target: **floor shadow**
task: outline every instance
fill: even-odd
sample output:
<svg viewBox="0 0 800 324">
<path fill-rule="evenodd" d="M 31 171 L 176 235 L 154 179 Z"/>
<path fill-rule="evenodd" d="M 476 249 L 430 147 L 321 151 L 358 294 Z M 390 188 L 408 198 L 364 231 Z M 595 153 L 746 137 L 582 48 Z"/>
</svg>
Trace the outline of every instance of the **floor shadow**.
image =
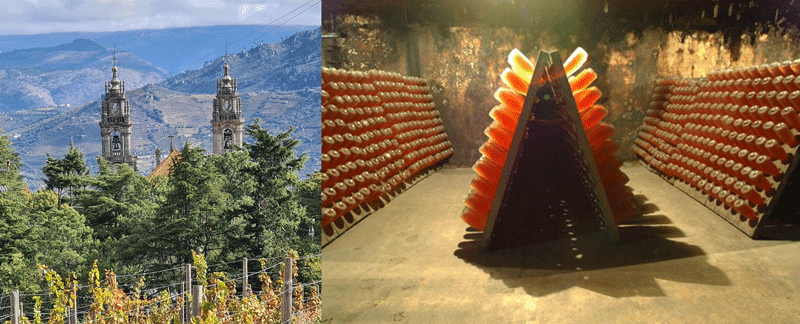
<svg viewBox="0 0 800 324">
<path fill-rule="evenodd" d="M 647 203 L 647 198 L 643 195 L 634 195 L 633 200 L 632 198 L 633 203 L 637 206 L 641 215 L 645 215 L 653 213 L 659 210 L 657 206 L 651 203 Z M 632 188 L 626 187 L 630 190 Z"/>
<path fill-rule="evenodd" d="M 486 251 L 483 232 L 468 231 L 454 253 L 459 258 L 478 267 L 511 288 L 522 288 L 530 295 L 543 296 L 575 287 L 580 287 L 612 297 L 651 296 L 665 296 L 655 278 L 671 281 L 722 286 L 732 284 L 722 271 L 708 263 L 704 251 L 696 245 L 669 240 L 686 236 L 681 230 L 673 226 L 665 225 L 673 223 L 664 215 L 644 215 L 626 225 L 618 227 L 620 241 L 614 244 L 602 233 L 593 236 L 547 242 L 519 248 L 496 251 Z M 639 201 L 643 203 L 647 199 L 640 196 Z M 649 208 L 654 212 L 659 208 Z"/>
<path fill-rule="evenodd" d="M 644 216 L 637 218 L 632 219 L 627 221 L 620 226 L 633 225 L 661 225 L 672 224 L 672 221 L 664 215 L 656 214 L 654 215 L 650 215 Z"/>
</svg>

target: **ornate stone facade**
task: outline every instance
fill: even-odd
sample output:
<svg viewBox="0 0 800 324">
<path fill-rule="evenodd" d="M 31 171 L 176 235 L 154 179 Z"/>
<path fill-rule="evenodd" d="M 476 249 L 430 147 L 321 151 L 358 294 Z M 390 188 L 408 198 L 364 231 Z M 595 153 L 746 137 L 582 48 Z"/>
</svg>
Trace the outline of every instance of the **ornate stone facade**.
<svg viewBox="0 0 800 324">
<path fill-rule="evenodd" d="M 118 78 L 118 69 L 115 65 L 112 69 L 112 80 L 105 83 L 105 92 L 104 99 L 101 105 L 102 109 L 102 115 L 100 124 L 102 143 L 102 157 L 113 164 L 127 164 L 135 170 L 138 170 L 137 165 L 137 156 L 132 155 L 131 150 L 131 132 L 132 125 L 127 98 L 125 96 L 125 83 Z"/>
<path fill-rule="evenodd" d="M 236 79 L 231 78 L 229 74 L 229 65 L 225 64 L 224 69 L 225 74 L 222 78 L 217 80 L 217 95 L 214 99 L 212 117 L 211 121 L 213 137 L 213 154 L 222 154 L 233 151 L 234 147 L 242 145 L 242 140 L 244 120 L 242 116 L 241 106 L 241 102 L 237 92 L 237 86 Z"/>
</svg>

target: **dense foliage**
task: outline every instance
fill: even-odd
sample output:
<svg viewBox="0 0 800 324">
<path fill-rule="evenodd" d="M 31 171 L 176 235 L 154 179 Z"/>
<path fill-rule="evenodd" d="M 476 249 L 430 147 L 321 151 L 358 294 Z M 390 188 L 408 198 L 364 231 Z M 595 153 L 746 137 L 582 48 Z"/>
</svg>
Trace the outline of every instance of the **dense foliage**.
<svg viewBox="0 0 800 324">
<path fill-rule="evenodd" d="M 252 260 L 280 258 L 292 250 L 301 256 L 320 254 L 320 178 L 316 173 L 301 180 L 298 174 L 308 157 L 295 155 L 295 148 L 300 142 L 291 137 L 293 129 L 273 135 L 260 127 L 257 120 L 246 128 L 247 141 L 240 150 L 223 155 L 208 155 L 203 149 L 186 144 L 174 162 L 169 176 L 158 176 L 149 180 L 125 165 L 111 165 L 98 156 L 99 171 L 94 175 L 87 170 L 82 151 L 72 146 L 63 158 L 49 156 L 44 170 L 46 187 L 35 192 L 28 191 L 18 172 L 18 158 L 10 148 L 8 139 L 0 136 L 0 161 L 9 161 L 7 169 L 0 173 L 0 296 L 13 290 L 36 291 L 50 288 L 42 273 L 60 273 L 81 282 L 91 282 L 87 275 L 95 266 L 102 272 L 113 269 L 116 273 L 133 274 L 177 268 L 194 261 L 193 251 L 209 263 L 222 264 L 217 273 L 236 273 L 242 266 L 234 262 L 246 257 Z M 304 260 L 299 272 L 299 282 L 320 281 L 319 258 L 315 261 Z M 150 287 L 173 278 L 148 278 Z M 47 272 L 40 269 L 39 265 L 46 265 Z"/>
<path fill-rule="evenodd" d="M 266 259 L 259 260 L 260 270 L 253 273 L 253 285 L 258 285 L 257 289 L 243 289 L 237 280 L 229 278 L 223 273 L 216 272 L 209 274 L 207 264 L 202 255 L 194 254 L 192 268 L 195 273 L 192 284 L 201 289 L 201 296 L 198 300 L 198 309 L 194 310 L 193 292 L 179 293 L 164 289 L 148 293 L 142 280 L 127 291 L 120 286 L 113 271 L 106 270 L 102 280 L 96 261 L 88 275 L 88 284 L 82 286 L 72 276 L 64 278 L 56 271 L 46 266 L 40 266 L 48 292 L 46 296 L 49 308 L 44 309 L 41 296 L 33 297 L 34 305 L 30 314 L 21 314 L 20 323 L 65 323 L 73 314 L 82 323 L 179 323 L 184 311 L 188 312 L 189 323 L 279 323 L 282 317 L 281 308 L 284 296 L 291 295 L 291 323 L 320 323 L 321 309 L 318 287 L 320 281 L 307 284 L 297 283 L 298 271 L 292 271 L 292 288 L 284 290 L 284 282 L 280 276 L 274 280 L 269 274 Z M 290 253 L 292 269 L 298 269 L 298 255 Z M 79 301 L 87 304 L 79 314 L 74 310 Z M 82 296 L 78 291 L 86 287 L 87 293 Z M 282 264 L 279 269 L 283 273 Z"/>
</svg>

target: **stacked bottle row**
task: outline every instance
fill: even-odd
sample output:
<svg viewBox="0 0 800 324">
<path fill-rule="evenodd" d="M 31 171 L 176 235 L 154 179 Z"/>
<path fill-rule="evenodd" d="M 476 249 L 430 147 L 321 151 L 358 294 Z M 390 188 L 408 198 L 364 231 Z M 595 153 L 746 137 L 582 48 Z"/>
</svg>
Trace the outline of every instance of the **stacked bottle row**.
<svg viewBox="0 0 800 324">
<path fill-rule="evenodd" d="M 672 126 L 673 129 L 669 129 L 666 122 L 662 122 L 661 117 L 665 110 L 667 105 L 678 104 L 673 102 L 686 100 L 681 96 L 689 96 L 685 94 L 693 91 L 685 89 L 689 86 L 689 81 L 666 80 L 658 80 L 656 83 L 653 96 L 649 108 L 645 112 L 644 123 L 640 132 L 634 142 L 633 152 L 645 161 L 648 165 L 664 174 L 668 173 L 670 163 L 671 155 L 677 152 L 676 144 L 679 138 L 676 134 L 680 134 L 682 127 L 678 126 Z"/>
<path fill-rule="evenodd" d="M 452 155 L 452 150 L 425 80 L 382 71 L 372 71 L 364 72 L 322 68 L 322 224 L 324 229 L 349 212 L 397 190 L 417 174 Z"/>
<path fill-rule="evenodd" d="M 800 71 L 800 61 L 777 63 L 753 67 L 711 72 L 705 80 L 661 80 L 657 82 L 656 93 L 636 142 L 635 153 L 660 172 L 689 186 L 721 208 L 719 212 L 729 213 L 752 228 L 756 226 L 766 211 L 787 171 L 798 145 L 797 136 L 800 132 L 800 81 L 795 75 Z"/>
<path fill-rule="evenodd" d="M 495 91 L 494 98 L 500 103 L 489 112 L 494 121 L 483 131 L 489 139 L 478 149 L 482 155 L 472 168 L 477 173 L 471 183 L 471 189 L 465 201 L 466 206 L 462 212 L 461 218 L 472 227 L 479 230 L 484 229 L 497 191 L 509 150 L 519 119 L 534 70 L 534 65 L 527 57 L 515 48 L 509 55 L 508 62 L 512 68 L 508 68 L 500 75 L 505 86 Z M 590 85 L 598 76 L 592 69 L 588 68 L 573 76 L 587 60 L 588 54 L 581 48 L 577 48 L 564 63 L 564 70 L 566 74 L 591 147 L 613 212 L 618 223 L 634 216 L 637 211 L 632 202 L 633 195 L 625 186 L 628 179 L 620 170 L 621 163 L 615 155 L 618 147 L 610 138 L 614 133 L 614 128 L 601 120 L 609 113 L 603 106 L 595 104 L 602 94 L 598 88 Z"/>
</svg>

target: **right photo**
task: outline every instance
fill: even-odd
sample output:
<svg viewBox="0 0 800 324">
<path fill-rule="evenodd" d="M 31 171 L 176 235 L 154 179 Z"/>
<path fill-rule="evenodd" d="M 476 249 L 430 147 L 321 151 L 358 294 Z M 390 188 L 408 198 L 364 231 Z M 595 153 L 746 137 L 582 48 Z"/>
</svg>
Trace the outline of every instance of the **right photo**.
<svg viewBox="0 0 800 324">
<path fill-rule="evenodd" d="M 800 322 L 795 308 L 800 292 L 800 208 L 790 201 L 800 193 L 797 150 L 800 138 L 800 3 L 768 1 L 640 1 L 444 0 L 382 1 L 322 0 L 321 104 L 322 268 L 326 288 L 322 293 L 322 323 L 580 323 L 705 323 Z"/>
</svg>

